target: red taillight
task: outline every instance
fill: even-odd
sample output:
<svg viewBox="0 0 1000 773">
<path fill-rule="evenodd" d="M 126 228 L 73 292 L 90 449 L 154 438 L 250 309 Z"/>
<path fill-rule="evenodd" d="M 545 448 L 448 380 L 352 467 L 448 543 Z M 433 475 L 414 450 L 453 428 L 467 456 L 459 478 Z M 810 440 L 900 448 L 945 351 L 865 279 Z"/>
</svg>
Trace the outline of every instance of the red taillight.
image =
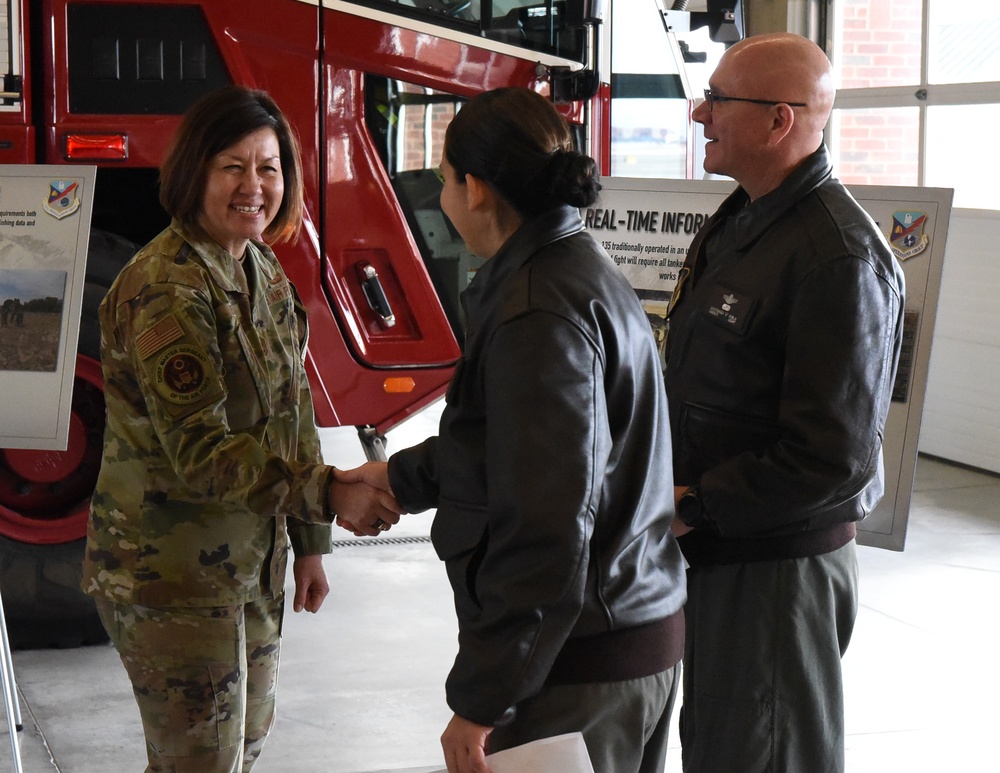
<svg viewBox="0 0 1000 773">
<path fill-rule="evenodd" d="M 66 159 L 73 161 L 97 161 L 124 160 L 128 158 L 128 136 L 116 134 L 99 134 L 87 135 L 73 134 L 66 136 Z"/>
</svg>

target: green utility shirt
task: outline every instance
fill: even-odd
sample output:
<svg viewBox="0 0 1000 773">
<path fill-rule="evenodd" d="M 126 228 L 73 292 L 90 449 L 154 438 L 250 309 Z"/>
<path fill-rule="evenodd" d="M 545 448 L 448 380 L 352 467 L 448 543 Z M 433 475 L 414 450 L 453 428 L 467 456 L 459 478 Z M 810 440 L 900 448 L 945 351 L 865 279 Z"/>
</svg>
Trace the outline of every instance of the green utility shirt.
<svg viewBox="0 0 1000 773">
<path fill-rule="evenodd" d="M 325 505 L 333 468 L 323 465 L 304 362 L 307 333 L 306 313 L 270 248 L 253 241 L 247 248 L 243 267 L 217 244 L 175 221 L 126 265 L 100 307 L 107 421 L 102 464 L 91 506 L 83 580 L 84 592 L 119 603 L 152 606 L 220 606 L 241 603 L 283 590 L 289 536 L 296 555 L 327 553 L 331 549 L 330 518 Z"/>
</svg>

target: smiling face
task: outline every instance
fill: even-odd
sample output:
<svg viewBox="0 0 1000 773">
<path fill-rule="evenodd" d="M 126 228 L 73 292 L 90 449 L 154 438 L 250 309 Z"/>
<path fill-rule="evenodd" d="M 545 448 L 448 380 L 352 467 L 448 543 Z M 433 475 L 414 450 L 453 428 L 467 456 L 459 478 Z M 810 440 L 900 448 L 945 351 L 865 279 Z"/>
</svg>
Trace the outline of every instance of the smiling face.
<svg viewBox="0 0 1000 773">
<path fill-rule="evenodd" d="M 198 224 L 208 235 L 235 257 L 242 257 L 249 239 L 258 239 L 273 219 L 281 204 L 284 192 L 279 143 L 275 131 L 270 128 L 262 128 L 244 137 L 209 160 Z"/>
<path fill-rule="evenodd" d="M 706 141 L 704 167 L 706 172 L 732 177 L 742 184 L 748 176 L 752 176 L 758 163 L 762 162 L 761 153 L 767 144 L 767 134 L 773 116 L 769 106 L 743 102 L 717 102 L 711 110 L 706 100 L 699 104 L 692 113 L 693 120 L 703 125 Z M 757 98 L 742 70 L 731 56 L 724 55 L 710 80 L 710 88 L 713 94 Z"/>
<path fill-rule="evenodd" d="M 692 119 L 703 126 L 706 142 L 704 168 L 708 172 L 735 178 L 753 199 L 765 194 L 779 185 L 791 171 L 822 144 L 824 127 L 829 117 L 835 94 L 830 63 L 822 49 L 808 39 L 789 33 L 772 33 L 744 39 L 727 50 L 709 81 L 710 90 L 715 96 L 770 101 L 776 104 L 765 104 L 743 101 L 717 101 L 711 110 L 706 100 L 693 110 Z"/>
</svg>

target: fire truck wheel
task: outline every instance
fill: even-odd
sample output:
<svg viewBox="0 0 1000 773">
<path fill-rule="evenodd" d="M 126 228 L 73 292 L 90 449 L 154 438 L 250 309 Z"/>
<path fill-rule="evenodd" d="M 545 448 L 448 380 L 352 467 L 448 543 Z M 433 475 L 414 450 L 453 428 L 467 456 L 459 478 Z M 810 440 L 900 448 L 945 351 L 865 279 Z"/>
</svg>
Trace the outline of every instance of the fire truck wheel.
<svg viewBox="0 0 1000 773">
<path fill-rule="evenodd" d="M 93 601 L 79 590 L 84 539 L 57 545 L 30 545 L 0 536 L 0 574 L 3 584 L 3 601 L 11 647 L 16 649 L 65 648 L 106 642 L 108 637 L 96 613 Z"/>
<path fill-rule="evenodd" d="M 108 641 L 91 598 L 79 590 L 89 504 L 99 469 L 103 439 L 105 406 L 100 368 L 100 332 L 97 308 L 122 266 L 138 249 L 133 242 L 95 229 L 91 234 L 85 280 L 68 444 L 66 452 L 0 448 L 0 585 L 11 646 L 18 648 L 71 647 Z"/>
</svg>

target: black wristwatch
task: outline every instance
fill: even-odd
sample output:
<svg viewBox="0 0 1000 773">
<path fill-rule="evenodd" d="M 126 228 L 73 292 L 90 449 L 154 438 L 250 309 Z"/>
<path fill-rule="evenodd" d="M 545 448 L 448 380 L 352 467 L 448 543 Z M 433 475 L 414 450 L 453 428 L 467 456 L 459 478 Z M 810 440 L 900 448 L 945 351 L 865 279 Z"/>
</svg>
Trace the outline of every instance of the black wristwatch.
<svg viewBox="0 0 1000 773">
<path fill-rule="evenodd" d="M 698 491 L 696 487 L 690 487 L 681 497 L 677 502 L 676 511 L 676 516 L 681 522 L 690 527 L 696 528 L 705 524 L 706 520 L 703 510 L 702 503 L 698 495 Z"/>
</svg>

